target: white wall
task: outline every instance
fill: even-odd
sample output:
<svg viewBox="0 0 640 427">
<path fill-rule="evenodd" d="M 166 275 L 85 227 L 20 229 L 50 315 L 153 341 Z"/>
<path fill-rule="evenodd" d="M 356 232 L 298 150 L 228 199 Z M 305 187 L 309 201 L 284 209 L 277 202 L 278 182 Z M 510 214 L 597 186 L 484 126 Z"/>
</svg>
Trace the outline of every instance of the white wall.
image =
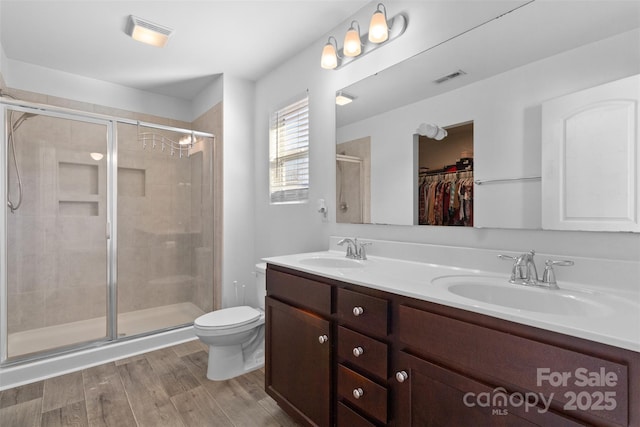
<svg viewBox="0 0 640 427">
<path fill-rule="evenodd" d="M 190 122 L 194 119 L 190 101 L 144 91 L 104 81 L 81 76 L 6 58 L 3 61 L 4 67 L 3 76 L 8 87 L 84 102 L 181 120 Z"/>
<path fill-rule="evenodd" d="M 419 124 L 426 121 L 445 127 L 474 120 L 475 179 L 495 179 L 536 176 L 541 176 L 541 106 L 544 101 L 569 93 L 640 73 L 640 30 L 635 30 L 535 62 L 441 95 L 432 97 L 337 129 L 337 142 L 343 142 L 371 135 L 372 178 L 371 183 L 372 223 L 412 225 L 414 205 L 413 136 Z M 477 186 L 474 203 L 474 227 L 525 228 L 541 228 L 541 182 L 519 182 Z"/>
<path fill-rule="evenodd" d="M 244 284 L 248 304 L 256 304 L 253 272 L 255 268 L 255 261 L 252 256 L 254 249 L 254 212 L 255 208 L 253 186 L 254 180 L 253 131 L 251 124 L 254 119 L 255 84 L 249 81 L 225 75 L 223 87 L 224 100 L 223 107 L 223 127 L 224 131 L 223 144 L 224 167 L 223 175 L 223 271 L 222 282 L 223 306 L 237 305 L 243 301 L 236 301 L 233 282 L 237 280 L 239 288 Z"/>
<path fill-rule="evenodd" d="M 255 143 L 256 239 L 255 258 L 328 248 L 328 235 L 343 235 L 369 238 L 517 251 L 532 249 L 553 254 L 628 259 L 637 260 L 640 256 L 640 235 L 617 233 L 562 232 L 531 230 L 485 229 L 339 224 L 335 224 L 335 91 L 422 51 L 503 11 L 507 7 L 515 7 L 513 2 L 479 3 L 459 2 L 399 2 L 389 5 L 389 16 L 404 10 L 409 17 L 409 26 L 402 37 L 337 71 L 322 70 L 319 65 L 320 52 L 329 34 L 257 82 L 256 91 Z M 309 89 L 311 118 L 310 201 L 308 205 L 271 206 L 268 199 L 268 110 L 306 89 Z M 328 202 L 330 214 L 328 222 L 323 222 L 315 209 L 315 200 L 322 197 Z M 370 4 L 353 18 L 366 23 L 374 6 Z M 450 19 L 433 20 L 433 8 L 444 9 Z M 340 38 L 348 26 L 346 21 L 331 32 Z M 464 9 L 453 11 L 447 7 Z"/>
<path fill-rule="evenodd" d="M 335 220 L 335 91 L 375 73 L 507 11 L 525 2 L 430 2 L 404 1 L 388 5 L 388 17 L 403 13 L 408 17 L 408 27 L 402 37 L 339 70 L 329 71 L 320 68 L 320 54 L 328 36 L 332 34 L 341 40 L 352 19 L 367 23 L 375 8 L 375 2 L 369 4 L 351 18 L 338 25 L 333 31 L 258 81 L 256 87 L 255 145 L 256 170 L 255 186 L 256 192 L 256 258 L 327 248 L 328 236 L 337 232 Z M 270 205 L 268 195 L 268 115 L 270 111 L 305 90 L 309 90 L 311 118 L 310 139 L 310 203 L 297 205 Z M 327 202 L 330 214 L 325 222 L 316 210 L 316 201 L 323 197 Z M 343 234 L 363 234 L 358 231 L 347 231 Z"/>
<path fill-rule="evenodd" d="M 7 64 L 7 58 L 4 51 L 1 41 L 0 42 L 0 75 L 4 76 L 5 72 L 6 62 Z"/>
<path fill-rule="evenodd" d="M 213 106 L 223 101 L 223 93 L 224 79 L 221 74 L 205 87 L 196 97 L 191 104 L 191 113 L 193 119 L 199 117 L 207 111 Z"/>
</svg>

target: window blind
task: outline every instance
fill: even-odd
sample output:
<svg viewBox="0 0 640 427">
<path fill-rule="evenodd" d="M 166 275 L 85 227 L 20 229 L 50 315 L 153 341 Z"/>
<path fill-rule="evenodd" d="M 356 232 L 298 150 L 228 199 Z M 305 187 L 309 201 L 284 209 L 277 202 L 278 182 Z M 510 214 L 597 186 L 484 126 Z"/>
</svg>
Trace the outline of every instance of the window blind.
<svg viewBox="0 0 640 427">
<path fill-rule="evenodd" d="M 309 174 L 309 114 L 308 96 L 273 113 L 270 120 L 270 197 L 271 203 L 287 203 L 304 201 L 308 200 Z"/>
</svg>

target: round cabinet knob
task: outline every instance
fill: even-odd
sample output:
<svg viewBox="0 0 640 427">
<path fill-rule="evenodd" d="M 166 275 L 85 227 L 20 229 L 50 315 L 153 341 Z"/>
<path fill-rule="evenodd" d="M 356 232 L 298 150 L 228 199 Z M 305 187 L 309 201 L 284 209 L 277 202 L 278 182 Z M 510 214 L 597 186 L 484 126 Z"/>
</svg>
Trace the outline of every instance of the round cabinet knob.
<svg viewBox="0 0 640 427">
<path fill-rule="evenodd" d="M 402 383 L 406 380 L 408 379 L 408 374 L 405 372 L 407 371 L 398 371 L 395 376 L 397 381 L 400 383 Z"/>
<path fill-rule="evenodd" d="M 364 313 L 364 309 L 361 307 L 359 306 L 357 306 L 353 308 L 353 315 L 355 316 L 359 316 L 363 314 Z"/>
<path fill-rule="evenodd" d="M 357 357 L 361 356 L 364 352 L 363 348 L 361 347 L 356 347 L 354 348 L 353 349 L 353 354 L 356 358 Z"/>
<path fill-rule="evenodd" d="M 353 390 L 353 395 L 355 399 L 360 399 L 364 394 L 364 390 L 363 392 L 362 388 L 357 388 Z"/>
<path fill-rule="evenodd" d="M 322 344 L 326 343 L 328 340 L 328 336 L 326 335 L 320 335 L 318 339 L 319 343 Z"/>
</svg>

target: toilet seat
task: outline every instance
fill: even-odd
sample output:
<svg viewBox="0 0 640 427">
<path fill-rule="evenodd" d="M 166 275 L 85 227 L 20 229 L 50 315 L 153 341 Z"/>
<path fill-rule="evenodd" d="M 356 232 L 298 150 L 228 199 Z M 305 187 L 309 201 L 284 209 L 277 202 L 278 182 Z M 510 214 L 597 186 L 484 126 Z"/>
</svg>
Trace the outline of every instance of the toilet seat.
<svg viewBox="0 0 640 427">
<path fill-rule="evenodd" d="M 235 328 L 255 322 L 261 317 L 261 312 L 249 306 L 237 306 L 214 311 L 203 315 L 199 317 L 194 321 L 194 325 L 199 329 L 220 330 Z"/>
</svg>

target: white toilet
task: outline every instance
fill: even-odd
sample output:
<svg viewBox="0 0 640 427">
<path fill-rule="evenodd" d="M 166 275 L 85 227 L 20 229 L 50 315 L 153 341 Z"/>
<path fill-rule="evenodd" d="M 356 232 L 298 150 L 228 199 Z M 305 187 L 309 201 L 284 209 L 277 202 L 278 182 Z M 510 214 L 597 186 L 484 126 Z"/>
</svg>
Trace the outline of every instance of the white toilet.
<svg viewBox="0 0 640 427">
<path fill-rule="evenodd" d="M 209 346 L 209 352 L 207 378 L 211 380 L 226 380 L 259 368 L 264 365 L 264 324 L 265 320 L 264 301 L 266 290 L 266 263 L 256 264 L 256 288 L 259 307 L 242 306 L 232 307 L 214 311 L 198 317 L 194 322 L 195 333 L 202 342 Z"/>
</svg>

